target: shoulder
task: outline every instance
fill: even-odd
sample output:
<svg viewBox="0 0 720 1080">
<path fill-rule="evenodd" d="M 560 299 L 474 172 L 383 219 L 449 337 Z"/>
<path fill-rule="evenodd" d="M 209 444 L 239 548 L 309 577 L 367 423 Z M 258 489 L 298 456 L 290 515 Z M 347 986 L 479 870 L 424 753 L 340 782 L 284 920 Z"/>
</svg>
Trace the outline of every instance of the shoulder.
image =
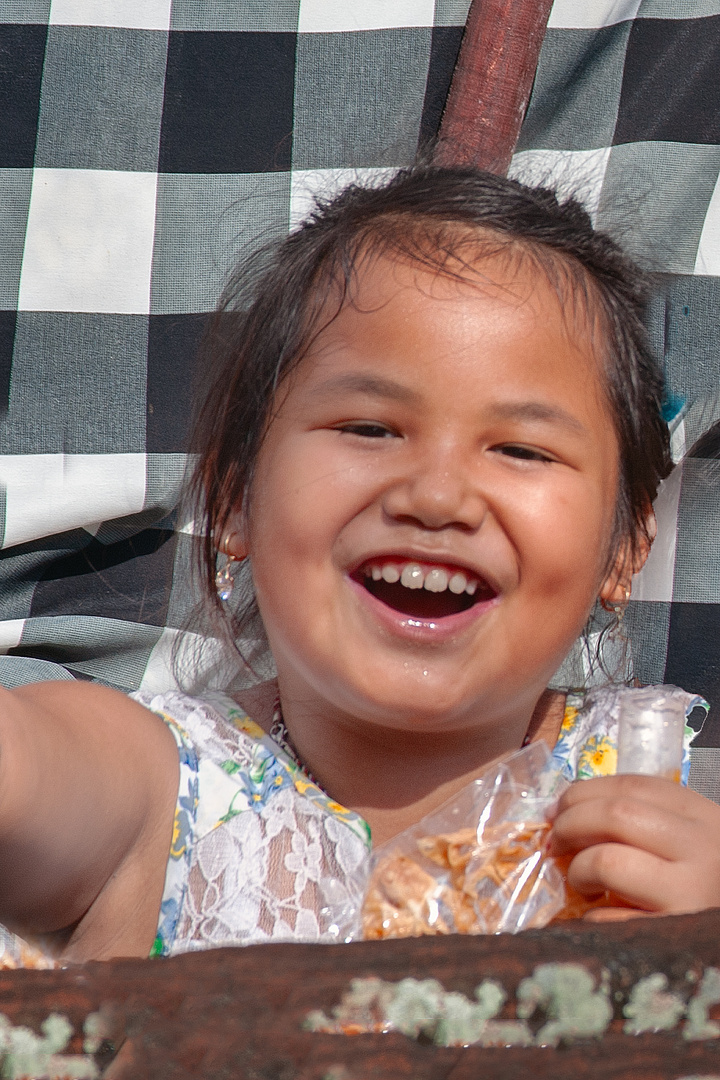
<svg viewBox="0 0 720 1080">
<path fill-rule="evenodd" d="M 133 757 L 137 768 L 137 746 L 145 744 L 165 743 L 167 736 L 157 718 L 140 703 L 121 691 L 83 681 L 56 681 L 56 683 L 35 683 L 9 690 L 0 690 L 0 701 L 3 705 L 3 715 L 13 714 L 23 718 L 26 722 L 46 729 L 45 739 L 81 740 L 83 755 L 108 753 L 120 760 Z"/>
<path fill-rule="evenodd" d="M 131 696 L 133 700 L 160 718 L 169 727 L 178 743 L 187 747 L 193 747 L 204 756 L 215 758 L 220 763 L 229 757 L 236 758 L 251 755 L 254 747 L 267 737 L 264 730 L 249 717 L 233 698 L 219 692 L 209 692 L 201 697 L 193 697 L 178 691 L 167 691 L 159 694 L 139 691 Z"/>
<path fill-rule="evenodd" d="M 553 760 L 568 781 L 612 774 L 616 771 L 618 734 L 619 702 L 623 687 L 608 686 L 587 691 L 570 691 L 566 696 L 562 721 L 553 752 Z"/>
</svg>

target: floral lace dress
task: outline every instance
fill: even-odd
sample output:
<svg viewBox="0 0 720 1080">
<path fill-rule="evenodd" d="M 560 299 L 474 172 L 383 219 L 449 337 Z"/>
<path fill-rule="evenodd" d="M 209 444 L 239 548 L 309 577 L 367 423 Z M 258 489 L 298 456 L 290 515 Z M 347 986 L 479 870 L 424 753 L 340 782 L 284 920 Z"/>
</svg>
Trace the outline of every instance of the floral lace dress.
<svg viewBox="0 0 720 1080">
<path fill-rule="evenodd" d="M 136 700 L 161 716 L 168 724 L 178 744 L 180 759 L 180 788 L 154 955 L 168 955 L 193 949 L 273 941 L 342 942 L 361 909 L 366 883 L 371 830 L 360 816 L 333 801 L 301 771 L 300 767 L 229 698 L 215 694 L 201 701 L 172 693 L 155 696 L 135 694 Z"/>
<path fill-rule="evenodd" d="M 180 781 L 166 879 L 153 955 L 167 955 L 214 947 L 278 941 L 339 942 L 353 935 L 366 890 L 371 842 L 369 827 L 361 817 L 331 799 L 303 773 L 299 765 L 228 697 L 217 693 L 198 700 L 174 691 L 157 695 L 138 692 L 132 697 L 165 720 L 179 745 Z M 568 780 L 613 774 L 616 766 L 620 688 L 609 687 L 589 694 L 568 694 L 560 735 L 553 753 L 554 762 Z M 41 941 L 31 945 L 0 927 L 0 967 L 47 967 L 55 964 L 43 951 Z M 688 743 L 693 733 L 688 727 L 682 780 L 686 784 L 689 767 Z M 688 709 L 705 702 L 688 696 Z"/>
</svg>

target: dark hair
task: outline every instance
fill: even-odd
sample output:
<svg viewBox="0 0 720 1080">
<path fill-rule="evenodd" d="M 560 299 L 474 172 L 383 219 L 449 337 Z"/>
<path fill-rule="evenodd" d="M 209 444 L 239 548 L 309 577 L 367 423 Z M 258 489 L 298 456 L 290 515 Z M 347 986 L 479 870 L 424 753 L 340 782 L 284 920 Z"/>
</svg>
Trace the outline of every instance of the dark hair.
<svg viewBox="0 0 720 1080">
<path fill-rule="evenodd" d="M 595 231 L 586 210 L 573 198 L 561 204 L 553 192 L 469 168 L 443 168 L 421 165 L 399 171 L 393 178 L 379 186 L 351 185 L 330 201 L 319 201 L 309 218 L 283 240 L 254 253 L 235 270 L 223 294 L 204 346 L 204 358 L 214 369 L 211 386 L 198 417 L 193 448 L 200 455 L 191 486 L 205 530 L 201 559 L 208 594 L 218 604 L 213 587 L 217 550 L 232 514 L 247 498 L 276 390 L 304 354 L 326 317 L 328 298 L 338 296 L 336 315 L 345 301 L 360 258 L 380 252 L 418 261 L 443 272 L 468 265 L 462 253 L 471 249 L 476 266 L 478 250 L 507 250 L 533 259 L 565 299 L 577 297 L 599 325 L 605 349 L 600 349 L 604 381 L 619 444 L 620 470 L 612 561 L 621 541 L 629 541 L 632 555 L 647 536 L 646 517 L 660 481 L 670 470 L 667 427 L 661 417 L 662 377 L 650 351 L 642 318 L 649 285 L 644 275 L 608 235 Z M 237 637 L 256 612 L 252 599 L 234 613 L 232 631 Z"/>
</svg>

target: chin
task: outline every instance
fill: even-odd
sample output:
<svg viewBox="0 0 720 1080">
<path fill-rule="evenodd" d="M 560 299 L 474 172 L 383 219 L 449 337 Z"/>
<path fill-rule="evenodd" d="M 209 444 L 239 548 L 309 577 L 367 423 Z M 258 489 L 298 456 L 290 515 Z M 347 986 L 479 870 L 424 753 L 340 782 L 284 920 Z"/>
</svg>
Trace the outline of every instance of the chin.
<svg viewBox="0 0 720 1080">
<path fill-rule="evenodd" d="M 406 679 L 403 685 L 396 685 L 394 692 L 379 700 L 377 694 L 377 685 L 365 688 L 367 692 L 359 692 L 348 704 L 347 711 L 359 719 L 363 719 L 372 724 L 398 730 L 438 732 L 466 725 L 467 717 L 477 713 L 478 705 L 467 706 L 467 697 L 455 693 L 446 695 L 428 678 L 427 682 L 418 681 L 409 686 Z"/>
</svg>

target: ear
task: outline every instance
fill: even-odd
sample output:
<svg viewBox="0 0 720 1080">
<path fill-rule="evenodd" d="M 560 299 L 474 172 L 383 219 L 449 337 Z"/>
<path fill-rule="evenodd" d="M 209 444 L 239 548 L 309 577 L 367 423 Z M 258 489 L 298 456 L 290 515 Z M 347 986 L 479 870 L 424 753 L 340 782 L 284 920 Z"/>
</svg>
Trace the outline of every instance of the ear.
<svg viewBox="0 0 720 1080">
<path fill-rule="evenodd" d="M 645 516 L 645 530 L 638 538 L 634 551 L 629 539 L 624 540 L 620 546 L 615 560 L 599 591 L 598 598 L 604 608 L 626 607 L 630 597 L 632 586 L 632 577 L 642 569 L 648 557 L 657 532 L 657 522 L 651 507 Z"/>
<path fill-rule="evenodd" d="M 226 529 L 218 546 L 218 551 L 238 561 L 244 560 L 247 556 L 249 551 L 248 547 L 244 517 L 242 513 L 232 515 L 228 521 Z"/>
</svg>

